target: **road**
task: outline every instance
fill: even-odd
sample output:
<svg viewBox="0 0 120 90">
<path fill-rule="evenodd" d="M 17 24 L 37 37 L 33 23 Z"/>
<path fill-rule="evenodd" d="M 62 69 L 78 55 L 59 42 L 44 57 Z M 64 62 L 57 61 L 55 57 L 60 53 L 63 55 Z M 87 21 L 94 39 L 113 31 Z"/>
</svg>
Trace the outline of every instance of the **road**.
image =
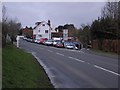
<svg viewBox="0 0 120 90">
<path fill-rule="evenodd" d="M 120 76 L 120 75 L 118 72 L 118 68 L 120 68 L 120 66 L 118 66 L 118 59 L 116 58 L 112 58 L 98 55 L 91 53 L 90 54 L 87 50 L 81 49 L 83 50 L 72 50 L 61 48 L 56 48 L 54 47 L 41 45 L 21 40 L 20 45 L 20 47 L 28 52 L 32 53 L 37 59 L 39 63 L 43 66 L 49 77 L 52 83 L 55 87 L 56 88 L 118 88 L 118 79 Z"/>
</svg>

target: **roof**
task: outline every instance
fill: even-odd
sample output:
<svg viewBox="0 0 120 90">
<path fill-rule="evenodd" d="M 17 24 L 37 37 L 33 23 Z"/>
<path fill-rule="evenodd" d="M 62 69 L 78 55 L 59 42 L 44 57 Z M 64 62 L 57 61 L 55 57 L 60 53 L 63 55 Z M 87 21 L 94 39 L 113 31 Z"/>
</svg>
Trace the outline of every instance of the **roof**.
<svg viewBox="0 0 120 90">
<path fill-rule="evenodd" d="M 47 22 L 43 21 L 39 22 L 34 23 L 37 25 L 33 28 L 33 29 L 37 28 L 40 24 L 44 23 L 50 27 L 51 28 Z"/>
</svg>

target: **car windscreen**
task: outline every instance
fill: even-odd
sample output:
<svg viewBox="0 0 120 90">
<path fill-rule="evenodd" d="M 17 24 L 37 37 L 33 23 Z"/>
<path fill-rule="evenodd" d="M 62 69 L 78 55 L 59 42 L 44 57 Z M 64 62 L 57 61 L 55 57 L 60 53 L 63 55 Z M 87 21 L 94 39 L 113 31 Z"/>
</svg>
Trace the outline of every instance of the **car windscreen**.
<svg viewBox="0 0 120 90">
<path fill-rule="evenodd" d="M 75 45 L 71 42 L 66 42 L 65 45 Z"/>
</svg>

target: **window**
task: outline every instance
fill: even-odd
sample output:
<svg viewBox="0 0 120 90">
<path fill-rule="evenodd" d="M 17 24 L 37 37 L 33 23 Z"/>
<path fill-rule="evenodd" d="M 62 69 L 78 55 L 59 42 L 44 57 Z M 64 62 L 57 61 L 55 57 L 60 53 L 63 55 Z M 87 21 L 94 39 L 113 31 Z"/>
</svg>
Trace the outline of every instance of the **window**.
<svg viewBox="0 0 120 90">
<path fill-rule="evenodd" d="M 45 30 L 45 33 L 48 33 L 48 30 Z"/>
<path fill-rule="evenodd" d="M 45 24 L 42 24 L 42 26 L 45 26 Z"/>
<path fill-rule="evenodd" d="M 42 37 L 42 35 L 39 35 L 39 37 Z"/>
<path fill-rule="evenodd" d="M 39 31 L 40 33 L 40 30 Z"/>
</svg>

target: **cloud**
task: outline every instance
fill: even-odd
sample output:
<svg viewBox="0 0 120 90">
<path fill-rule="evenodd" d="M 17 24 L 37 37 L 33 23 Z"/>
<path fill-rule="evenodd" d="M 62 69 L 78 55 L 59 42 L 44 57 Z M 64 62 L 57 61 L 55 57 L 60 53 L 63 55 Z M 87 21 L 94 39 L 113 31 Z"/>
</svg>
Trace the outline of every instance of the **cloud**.
<svg viewBox="0 0 120 90">
<path fill-rule="evenodd" d="M 19 19 L 23 26 L 24 28 L 27 24 L 27 26 L 34 26 L 36 21 L 41 21 L 50 19 L 54 26 L 57 26 L 61 24 L 71 23 L 75 24 L 76 27 L 81 27 L 79 26 L 83 23 L 88 23 L 95 19 L 99 16 L 100 16 L 101 10 L 105 3 L 103 2 L 78 2 L 80 3 L 74 2 L 42 2 L 11 2 L 7 2 L 5 3 L 4 3 L 7 8 L 7 10 L 8 16 L 13 18 L 17 17 Z"/>
</svg>

